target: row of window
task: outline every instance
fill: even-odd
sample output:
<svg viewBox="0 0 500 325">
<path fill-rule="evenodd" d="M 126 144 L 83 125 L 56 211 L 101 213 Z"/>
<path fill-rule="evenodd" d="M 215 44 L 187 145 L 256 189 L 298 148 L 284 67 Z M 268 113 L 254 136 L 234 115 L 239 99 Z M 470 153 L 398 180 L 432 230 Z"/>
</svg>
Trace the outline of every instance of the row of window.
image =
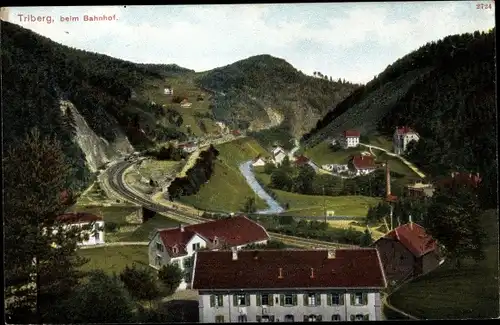
<svg viewBox="0 0 500 325">
<path fill-rule="evenodd" d="M 256 306 L 272 306 L 277 303 L 281 306 L 297 306 L 297 294 L 282 294 L 278 295 L 272 294 L 256 294 Z M 321 293 L 307 293 L 303 295 L 303 306 L 321 306 Z M 367 305 L 368 301 L 368 297 L 367 293 L 359 292 L 355 292 L 350 295 L 350 305 Z M 334 305 L 344 305 L 344 299 L 345 295 L 341 293 L 330 293 L 326 295 L 327 297 L 327 305 L 331 306 Z M 233 306 L 250 306 L 250 294 L 237 294 L 233 296 Z M 224 307 L 224 295 L 210 295 L 210 307 Z"/>
<path fill-rule="evenodd" d="M 161 242 L 157 241 L 156 244 L 156 250 L 160 252 L 164 252 L 164 247 Z M 193 244 L 192 245 L 192 250 L 195 251 L 196 251 L 201 248 L 201 243 L 195 243 Z"/>
<path fill-rule="evenodd" d="M 256 315 L 255 322 L 279 322 L 280 320 L 273 315 Z M 303 315 L 303 322 L 322 322 L 323 320 L 322 315 Z M 370 320 L 369 314 L 357 314 L 355 315 L 350 315 L 349 320 L 352 321 L 366 321 Z M 294 315 L 285 315 L 283 321 L 286 322 L 295 322 L 295 318 Z M 216 315 L 215 318 L 215 323 L 224 323 L 225 321 L 224 315 Z M 343 321 L 340 314 L 334 314 L 330 317 L 332 321 Z M 248 315 L 238 315 L 238 322 L 248 322 Z"/>
</svg>

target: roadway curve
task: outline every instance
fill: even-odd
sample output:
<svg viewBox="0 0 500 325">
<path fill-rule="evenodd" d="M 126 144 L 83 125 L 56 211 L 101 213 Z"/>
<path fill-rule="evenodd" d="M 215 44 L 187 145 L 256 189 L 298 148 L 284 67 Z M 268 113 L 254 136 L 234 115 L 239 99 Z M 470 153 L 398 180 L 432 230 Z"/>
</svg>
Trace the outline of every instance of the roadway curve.
<svg viewBox="0 0 500 325">
<path fill-rule="evenodd" d="M 146 198 L 142 197 L 130 190 L 124 181 L 124 174 L 126 170 L 134 164 L 130 162 L 124 161 L 115 164 L 107 169 L 106 174 L 109 186 L 112 190 L 127 200 L 133 203 L 138 204 L 151 210 L 161 214 L 167 214 L 168 217 L 183 223 L 194 224 L 211 221 L 213 220 L 197 216 L 189 215 L 160 204 L 153 202 Z M 359 248 L 357 246 L 335 243 L 293 236 L 284 235 L 278 233 L 268 232 L 271 238 L 299 247 L 308 248 Z"/>
</svg>

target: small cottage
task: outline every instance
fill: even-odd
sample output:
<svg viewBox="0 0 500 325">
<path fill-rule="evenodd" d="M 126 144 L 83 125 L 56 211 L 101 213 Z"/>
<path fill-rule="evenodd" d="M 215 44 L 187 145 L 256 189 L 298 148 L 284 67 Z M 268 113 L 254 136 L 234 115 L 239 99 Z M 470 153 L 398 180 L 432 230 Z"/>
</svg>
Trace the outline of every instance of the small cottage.
<svg viewBox="0 0 500 325">
<path fill-rule="evenodd" d="M 192 103 L 187 100 L 188 99 L 184 99 L 180 102 L 180 106 L 183 108 L 188 108 L 192 106 Z"/>
</svg>

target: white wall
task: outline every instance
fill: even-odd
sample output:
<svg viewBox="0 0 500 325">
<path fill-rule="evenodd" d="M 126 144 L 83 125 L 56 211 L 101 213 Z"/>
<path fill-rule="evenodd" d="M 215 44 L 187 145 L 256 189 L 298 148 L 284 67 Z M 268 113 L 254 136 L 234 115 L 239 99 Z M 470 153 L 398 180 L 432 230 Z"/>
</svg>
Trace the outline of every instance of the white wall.
<svg viewBox="0 0 500 325">
<path fill-rule="evenodd" d="M 265 166 L 265 161 L 262 159 L 258 159 L 256 162 L 252 163 L 252 166 Z"/>
<path fill-rule="evenodd" d="M 105 240 L 104 221 L 95 221 L 94 225 L 92 230 L 86 230 L 81 233 L 84 234 L 89 234 L 89 240 L 83 240 L 77 244 L 80 246 L 93 245 L 105 244 Z M 87 226 L 92 222 L 86 222 L 82 223 L 69 224 L 64 226 L 65 229 L 76 227 L 82 227 Z M 55 229 L 51 233 L 56 234 L 59 230 Z M 96 232 L 97 236 L 94 233 L 95 229 L 100 229 Z"/>
<path fill-rule="evenodd" d="M 210 300 L 211 292 L 205 292 L 200 290 L 199 301 L 199 323 L 211 323 L 215 322 L 215 317 L 223 314 L 225 322 L 238 322 L 238 316 L 246 313 L 248 322 L 256 322 L 256 315 L 263 315 L 263 308 L 266 308 L 267 315 L 274 315 L 276 321 L 284 322 L 285 315 L 294 315 L 294 322 L 303 322 L 304 315 L 322 315 L 322 321 L 331 321 L 334 314 L 339 314 L 342 321 L 350 321 L 350 316 L 358 314 L 369 314 L 369 320 L 381 320 L 382 318 L 380 293 L 373 291 L 367 293 L 368 301 L 366 305 L 354 306 L 350 304 L 350 296 L 353 292 L 344 294 L 344 305 L 339 305 L 327 306 L 327 290 L 323 291 L 321 295 L 321 305 L 312 307 L 308 306 L 304 306 L 304 293 L 297 292 L 297 306 L 280 306 L 279 295 L 287 292 L 265 292 L 266 295 L 272 293 L 274 302 L 273 306 L 257 306 L 256 291 L 252 292 L 247 292 L 250 296 L 250 306 L 241 307 L 233 306 L 233 293 L 229 292 L 223 293 L 223 307 L 210 307 Z M 335 290 L 330 291 L 335 293 Z"/>
</svg>

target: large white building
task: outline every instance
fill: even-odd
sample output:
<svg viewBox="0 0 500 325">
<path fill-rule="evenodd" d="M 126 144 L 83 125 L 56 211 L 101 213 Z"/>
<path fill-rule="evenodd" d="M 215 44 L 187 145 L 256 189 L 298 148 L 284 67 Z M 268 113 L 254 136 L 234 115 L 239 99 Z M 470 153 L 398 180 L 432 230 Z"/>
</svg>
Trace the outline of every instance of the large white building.
<svg viewBox="0 0 500 325">
<path fill-rule="evenodd" d="M 268 322 L 351 321 L 382 320 L 381 292 L 387 285 L 383 268 L 377 249 L 369 249 L 345 249 L 333 251 L 321 250 L 267 250 L 221 251 L 200 251 L 195 256 L 195 265 L 191 287 L 199 291 L 199 323 L 228 322 Z"/>
<path fill-rule="evenodd" d="M 180 268 L 185 271 L 189 270 L 192 266 L 192 257 L 196 251 L 202 248 L 217 249 L 224 247 L 232 247 L 239 249 L 250 244 L 266 244 L 270 237 L 264 228 L 260 225 L 244 216 L 237 216 L 224 219 L 186 226 L 181 226 L 173 228 L 158 230 L 152 239 L 149 244 L 149 265 L 155 269 L 159 269 L 164 265 L 171 263 L 177 263 Z M 191 279 L 183 279 L 179 289 L 186 289 Z"/>
<path fill-rule="evenodd" d="M 287 155 L 284 149 L 278 146 L 279 147 L 274 148 L 272 152 L 273 161 L 276 166 L 277 164 L 277 166 L 281 164 Z"/>
<path fill-rule="evenodd" d="M 356 147 L 359 145 L 360 132 L 356 130 L 347 130 L 343 132 L 340 143 L 344 149 Z"/>
<path fill-rule="evenodd" d="M 81 234 L 88 236 L 88 239 L 81 239 L 83 240 L 77 244 L 83 246 L 105 244 L 105 239 L 104 222 L 102 217 L 86 212 L 77 212 L 75 213 L 68 213 L 58 216 L 57 219 L 60 222 L 65 224 L 69 227 L 89 227 L 92 229 L 87 229 Z M 58 232 L 55 229 L 54 232 Z"/>
<path fill-rule="evenodd" d="M 393 143 L 394 153 L 399 154 L 401 154 L 405 152 L 407 148 L 408 143 L 409 143 L 414 140 L 419 142 L 420 137 L 418 133 L 410 128 L 405 126 L 406 127 L 396 127 L 393 137 Z"/>
</svg>

